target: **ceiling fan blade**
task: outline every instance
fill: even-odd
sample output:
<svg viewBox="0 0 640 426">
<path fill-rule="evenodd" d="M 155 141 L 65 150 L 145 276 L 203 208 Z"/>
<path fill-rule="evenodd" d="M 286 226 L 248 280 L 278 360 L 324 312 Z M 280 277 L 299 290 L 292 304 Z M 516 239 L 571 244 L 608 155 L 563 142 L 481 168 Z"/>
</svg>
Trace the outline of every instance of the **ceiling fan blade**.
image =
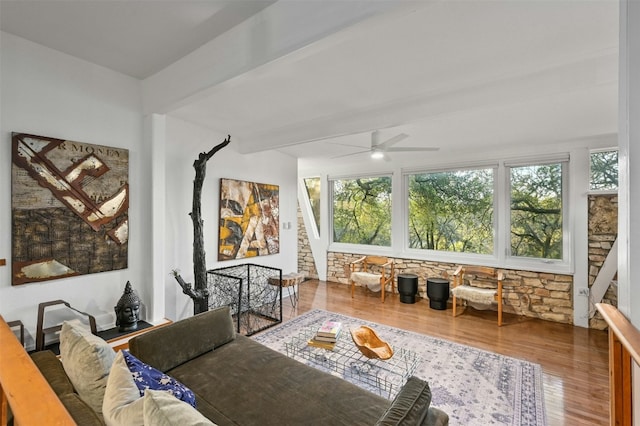
<svg viewBox="0 0 640 426">
<path fill-rule="evenodd" d="M 381 143 L 379 143 L 373 146 L 384 150 L 386 150 L 393 145 L 409 137 L 410 136 L 404 133 L 401 133 Z"/>
<path fill-rule="evenodd" d="M 352 147 L 357 148 L 364 149 L 367 147 L 360 145 L 343 143 L 339 142 L 326 142 L 329 144 L 343 146 Z"/>
<path fill-rule="evenodd" d="M 422 152 L 431 151 L 437 151 L 441 148 L 437 147 L 398 147 L 396 148 L 389 148 L 385 151 L 388 152 L 411 152 L 424 151 Z"/>
<path fill-rule="evenodd" d="M 357 155 L 370 152 L 370 150 L 363 150 L 365 151 L 360 151 L 352 153 L 344 154 L 336 156 L 330 157 L 332 159 L 341 158 L 350 156 Z"/>
</svg>

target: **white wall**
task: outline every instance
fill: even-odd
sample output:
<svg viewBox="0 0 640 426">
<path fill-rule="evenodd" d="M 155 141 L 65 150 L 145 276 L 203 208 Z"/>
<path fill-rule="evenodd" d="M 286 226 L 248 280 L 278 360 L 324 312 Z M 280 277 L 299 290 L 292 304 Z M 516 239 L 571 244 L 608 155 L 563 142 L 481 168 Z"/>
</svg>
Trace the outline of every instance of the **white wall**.
<svg viewBox="0 0 640 426">
<path fill-rule="evenodd" d="M 141 149 L 142 125 L 140 83 L 136 80 L 5 33 L 0 33 L 1 58 L 0 173 L 0 258 L 7 259 L 7 266 L 0 268 L 0 312 L 6 321 L 21 320 L 27 328 L 28 333 L 34 337 L 38 303 L 58 299 L 65 300 L 78 309 L 89 312 L 97 317 L 99 325 L 112 327 L 115 320 L 113 309 L 123 291 L 125 283 L 129 280 L 144 300 L 148 300 L 152 283 L 147 280 L 148 254 L 151 240 L 144 206 L 149 204 L 144 188 L 149 174 L 148 154 Z M 129 211 L 130 231 L 128 269 L 11 287 L 11 147 L 10 138 L 11 132 L 21 132 L 129 149 L 130 159 L 129 181 L 131 196 Z"/>
<path fill-rule="evenodd" d="M 619 309 L 636 327 L 640 327 L 640 293 L 637 289 L 637 282 L 640 277 L 640 266 L 637 261 L 640 251 L 640 200 L 638 188 L 640 184 L 640 169 L 637 165 L 640 161 L 640 80 L 638 74 L 640 70 L 640 3 L 633 1 L 621 1 L 620 6 L 620 74 L 619 103 L 620 117 L 619 121 L 620 173 L 619 207 L 620 211 L 619 226 L 619 257 L 618 266 L 619 288 Z"/>
<path fill-rule="evenodd" d="M 296 226 L 297 204 L 296 193 L 297 162 L 295 158 L 273 151 L 243 156 L 237 152 L 232 133 L 232 143 L 214 155 L 207 163 L 207 171 L 202 193 L 202 212 L 204 223 L 204 238 L 207 268 L 212 269 L 246 263 L 252 263 L 279 268 L 285 273 L 297 271 L 297 237 Z M 169 272 L 173 269 L 179 269 L 185 281 L 193 283 L 193 229 L 190 216 L 195 172 L 192 164 L 200 152 L 207 152 L 225 139 L 225 135 L 167 116 L 166 125 L 167 157 L 166 168 L 165 264 L 167 268 L 165 276 L 165 316 L 174 320 L 193 315 L 193 305 L 190 298 L 182 293 L 181 289 Z M 217 251 L 219 212 L 219 192 L 220 178 L 228 178 L 280 185 L 280 254 L 240 260 L 217 262 Z M 292 228 L 284 230 L 281 225 L 285 222 L 292 222 Z"/>
<path fill-rule="evenodd" d="M 174 319 L 190 316 L 193 310 L 192 303 L 169 274 L 172 269 L 178 268 L 189 283 L 193 281 L 191 206 L 194 171 L 192 163 L 200 152 L 208 151 L 227 136 L 179 120 L 157 115 L 143 117 L 140 82 L 134 79 L 5 33 L 1 33 L 1 91 L 0 135 L 4 142 L 0 144 L 0 257 L 7 260 L 7 266 L 0 268 L 0 313 L 6 321 L 21 320 L 27 329 L 27 346 L 33 347 L 38 303 L 59 299 L 65 300 L 78 309 L 96 315 L 99 330 L 112 327 L 115 321 L 113 310 L 128 280 L 143 299 L 142 318 L 153 322 L 163 316 Z M 11 151 L 10 132 L 23 132 L 129 149 L 130 159 L 129 183 L 131 195 L 129 212 L 130 224 L 129 269 L 11 287 Z M 290 230 L 281 229 L 280 254 L 252 259 L 254 263 L 281 268 L 284 273 L 297 271 L 296 196 L 297 159 L 273 151 L 250 155 L 239 155 L 233 143 L 210 159 L 203 191 L 203 211 L 207 268 L 235 265 L 244 261 L 217 262 L 218 208 L 219 178 L 225 177 L 280 185 L 280 221 L 294 223 Z"/>
<path fill-rule="evenodd" d="M 637 287 L 640 276 L 640 266 L 637 260 L 640 253 L 640 199 L 638 190 L 640 183 L 640 107 L 640 1 L 620 1 L 620 13 L 619 120 L 619 159 L 620 167 L 618 272 L 618 307 L 636 328 L 640 328 L 640 292 Z M 634 413 L 640 412 L 640 368 L 633 362 L 633 425 L 640 425 L 640 416 Z"/>
</svg>

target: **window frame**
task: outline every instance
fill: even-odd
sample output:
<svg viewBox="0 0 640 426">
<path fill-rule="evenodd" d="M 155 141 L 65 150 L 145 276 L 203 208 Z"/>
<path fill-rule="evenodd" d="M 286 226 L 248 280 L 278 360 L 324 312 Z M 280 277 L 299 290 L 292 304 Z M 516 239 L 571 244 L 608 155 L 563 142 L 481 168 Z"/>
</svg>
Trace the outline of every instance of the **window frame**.
<svg viewBox="0 0 640 426">
<path fill-rule="evenodd" d="M 393 252 L 394 242 L 394 234 L 393 230 L 394 216 L 394 207 L 395 199 L 393 190 L 394 188 L 394 175 L 392 172 L 366 173 L 348 175 L 330 176 L 327 177 L 329 223 L 328 234 L 328 243 L 330 251 L 345 252 L 354 252 L 372 254 L 388 255 Z M 334 230 L 334 193 L 335 187 L 334 182 L 340 180 L 348 180 L 378 178 L 389 177 L 391 184 L 391 190 L 390 195 L 391 199 L 390 214 L 391 219 L 390 228 L 390 242 L 389 246 L 370 245 L 364 244 L 337 242 L 333 240 Z"/>
<path fill-rule="evenodd" d="M 499 164 L 496 162 L 481 163 L 459 167 L 450 166 L 442 168 L 408 169 L 403 171 L 403 206 L 402 210 L 403 214 L 403 250 L 415 257 L 433 259 L 439 261 L 445 261 L 454 257 L 458 260 L 465 263 L 495 263 L 497 259 L 498 247 L 497 234 L 499 210 L 498 209 L 498 188 Z M 413 248 L 409 247 L 409 216 L 410 212 L 409 199 L 409 182 L 410 176 L 418 174 L 431 174 L 464 171 L 475 170 L 481 170 L 483 169 L 489 169 L 493 170 L 493 217 L 492 224 L 493 252 L 489 254 L 447 251 L 443 250 L 425 249 Z"/>
<path fill-rule="evenodd" d="M 572 216 L 574 207 L 571 206 L 570 182 L 572 167 L 568 152 L 560 152 L 554 154 L 506 159 L 448 164 L 438 167 L 418 167 L 402 169 L 390 172 L 357 173 L 345 175 L 327 175 L 328 219 L 326 242 L 328 251 L 374 255 L 380 255 L 452 264 L 465 264 L 489 266 L 508 269 L 563 274 L 573 274 L 573 227 Z M 494 168 L 493 193 L 493 228 L 494 250 L 493 254 L 480 254 L 409 248 L 409 197 L 409 174 L 446 172 L 485 168 Z M 562 222 L 563 254 L 562 259 L 545 259 L 510 256 L 511 238 L 511 197 L 510 168 L 519 166 L 552 164 L 562 163 Z M 391 245 L 387 246 L 341 243 L 333 241 L 334 194 L 334 181 L 378 177 L 385 176 L 391 179 L 391 195 L 392 199 L 391 216 Z"/>
<path fill-rule="evenodd" d="M 619 149 L 616 147 L 607 147 L 605 148 L 599 148 L 589 149 L 589 158 L 588 165 L 589 163 L 588 178 L 588 182 L 589 194 L 602 194 L 600 195 L 609 194 L 618 194 L 620 176 L 619 171 Z M 591 165 L 591 158 L 594 153 L 607 152 L 613 152 L 613 151 L 617 152 L 618 158 L 617 166 L 618 168 L 618 183 L 616 189 L 592 189 L 591 184 L 592 184 Z"/>
<path fill-rule="evenodd" d="M 307 179 L 318 179 L 320 186 L 320 195 L 318 208 L 321 210 L 322 198 L 322 180 L 321 176 L 308 176 L 301 178 L 301 182 L 306 206 L 309 212 L 311 212 L 308 219 L 313 225 L 312 233 L 315 239 L 320 238 L 320 229 L 321 211 L 318 212 L 318 220 L 316 220 L 315 214 L 309 193 L 307 185 Z"/>
<path fill-rule="evenodd" d="M 504 183 L 505 207 L 503 212 L 505 216 L 503 234 L 504 249 L 500 252 L 505 254 L 500 263 L 511 269 L 538 271 L 557 273 L 572 273 L 572 230 L 570 196 L 569 192 L 570 188 L 569 182 L 570 178 L 570 163 L 569 154 L 543 157 L 537 157 L 504 162 Z M 562 177 L 561 189 L 562 193 L 562 259 L 546 259 L 511 255 L 511 169 L 517 167 L 550 165 L 552 164 L 560 164 Z"/>
</svg>

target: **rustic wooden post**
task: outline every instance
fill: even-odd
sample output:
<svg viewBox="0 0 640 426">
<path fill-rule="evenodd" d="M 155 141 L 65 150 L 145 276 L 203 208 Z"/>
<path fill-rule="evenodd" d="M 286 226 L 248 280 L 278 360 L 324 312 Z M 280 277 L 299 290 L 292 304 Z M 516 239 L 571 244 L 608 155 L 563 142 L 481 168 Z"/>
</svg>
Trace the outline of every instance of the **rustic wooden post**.
<svg viewBox="0 0 640 426">
<path fill-rule="evenodd" d="M 172 271 L 174 277 L 182 288 L 184 293 L 191 297 L 194 303 L 194 315 L 208 310 L 208 302 L 209 294 L 207 286 L 207 271 L 204 245 L 203 226 L 203 222 L 201 212 L 201 198 L 203 182 L 206 176 L 206 165 L 209 159 L 217 152 L 228 145 L 230 142 L 230 134 L 225 140 L 206 153 L 200 153 L 198 157 L 193 164 L 195 171 L 195 176 L 193 189 L 192 210 L 190 214 L 193 224 L 193 254 L 194 286 L 184 281 L 177 270 Z"/>
</svg>

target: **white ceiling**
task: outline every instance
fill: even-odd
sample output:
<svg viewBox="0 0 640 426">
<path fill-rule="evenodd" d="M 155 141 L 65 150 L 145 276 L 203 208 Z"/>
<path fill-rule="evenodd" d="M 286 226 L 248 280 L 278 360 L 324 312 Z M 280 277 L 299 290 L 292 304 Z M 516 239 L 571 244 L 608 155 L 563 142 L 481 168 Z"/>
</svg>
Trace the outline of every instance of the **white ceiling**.
<svg viewBox="0 0 640 426">
<path fill-rule="evenodd" d="M 139 79 L 146 78 L 171 64 L 274 2 L 265 0 L 218 1 L 166 0 L 119 1 L 115 0 L 0 0 L 0 26 L 1 30 Z"/>
<path fill-rule="evenodd" d="M 411 135 L 396 146 L 439 146 L 442 153 L 491 146 L 546 144 L 617 133 L 617 108 L 618 5 L 616 0 L 496 1 L 404 1 L 324 35 L 296 49 L 208 87 L 203 93 L 164 112 L 232 136 L 246 153 L 275 148 L 299 158 L 328 159 L 369 147 L 371 130 L 381 129 L 382 140 L 401 132 Z M 253 16 L 263 25 L 274 2 L 254 1 L 4 1 L 0 2 L 1 30 L 144 80 Z M 281 2 L 280 7 L 310 7 L 312 0 Z M 365 155 L 341 158 L 341 162 L 369 160 Z M 393 158 L 409 158 L 412 154 L 394 154 Z"/>
</svg>

